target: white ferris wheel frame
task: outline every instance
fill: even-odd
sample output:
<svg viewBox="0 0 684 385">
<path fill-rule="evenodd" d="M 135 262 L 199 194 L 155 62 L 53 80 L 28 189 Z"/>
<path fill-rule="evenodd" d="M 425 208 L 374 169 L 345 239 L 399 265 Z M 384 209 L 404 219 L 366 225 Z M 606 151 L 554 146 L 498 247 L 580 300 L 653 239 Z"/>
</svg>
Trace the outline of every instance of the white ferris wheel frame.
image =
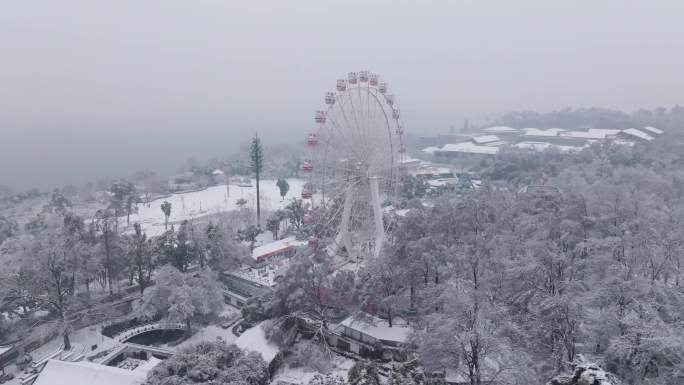
<svg viewBox="0 0 684 385">
<path fill-rule="evenodd" d="M 373 105 L 373 119 L 377 118 L 375 114 L 381 111 L 380 120 L 385 126 L 375 129 L 387 131 L 387 142 L 376 145 L 389 144 L 389 149 L 372 150 L 376 144 L 366 136 L 355 144 L 366 149 L 364 161 L 368 163 L 368 169 L 357 181 L 349 181 L 343 192 L 338 192 L 343 200 L 340 224 L 333 242 L 327 249 L 328 255 L 335 256 L 343 245 L 346 249 L 348 254 L 353 257 L 353 235 L 349 225 L 353 220 L 353 206 L 360 198 L 368 201 L 372 209 L 372 254 L 377 257 L 387 239 L 384 222 L 379 182 L 381 178 L 380 171 L 389 172 L 389 180 L 385 182 L 392 186 L 390 191 L 384 191 L 393 198 L 397 193 L 398 179 L 402 164 L 405 159 L 405 150 L 403 138 L 403 126 L 395 97 L 386 83 L 382 82 L 379 76 L 365 71 L 359 73 L 349 72 L 347 80 L 338 80 L 336 91 L 327 93 L 325 99 L 328 106 L 326 110 L 317 112 L 316 118 L 317 126 L 316 137 L 329 139 L 324 130 L 337 131 L 338 137 L 345 138 L 369 133 L 371 122 L 370 110 Z M 311 147 L 313 152 L 320 154 L 321 146 L 325 146 L 325 154 L 323 162 L 327 162 L 327 152 L 330 146 L 338 147 L 343 143 L 319 143 Z M 355 107 L 351 92 L 358 92 L 358 101 L 363 101 L 362 90 L 366 95 L 366 112 L 362 106 Z M 385 169 L 371 169 L 370 151 L 383 156 L 376 162 Z M 328 168 L 331 164 L 313 165 L 309 166 Z M 308 182 L 315 187 L 313 172 Z M 347 130 L 355 128 L 359 131 L 355 134 Z M 368 186 L 362 197 L 357 195 Z M 321 201 L 325 204 L 325 190 Z M 348 148 L 347 151 L 353 152 L 354 148 Z M 313 207 L 313 196 L 310 196 L 311 203 Z M 367 120 L 359 123 L 359 118 Z M 346 116 L 351 111 L 352 117 Z M 320 161 L 320 156 L 310 158 L 316 158 Z M 381 164 L 387 160 L 389 164 Z M 325 182 L 321 182 L 323 190 Z M 356 109 L 362 109 L 357 114 Z M 355 154 L 349 154 L 352 159 Z M 347 106 L 351 109 L 344 111 Z M 340 119 L 344 119 L 344 125 Z"/>
</svg>

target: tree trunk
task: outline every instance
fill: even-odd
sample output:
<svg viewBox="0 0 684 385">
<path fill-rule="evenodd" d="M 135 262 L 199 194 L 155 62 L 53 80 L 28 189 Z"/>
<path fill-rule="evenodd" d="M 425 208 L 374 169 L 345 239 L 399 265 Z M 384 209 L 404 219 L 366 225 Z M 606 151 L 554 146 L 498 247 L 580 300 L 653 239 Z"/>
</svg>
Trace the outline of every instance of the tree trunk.
<svg viewBox="0 0 684 385">
<path fill-rule="evenodd" d="M 257 227 L 260 227 L 261 224 L 260 219 L 260 174 L 258 169 L 257 168 L 256 175 L 256 193 L 257 197 L 256 201 L 257 205 Z"/>
<path fill-rule="evenodd" d="M 138 283 L 140 291 L 141 296 L 143 295 L 145 287 L 146 281 L 145 283 L 145 278 L 144 273 L 141 266 L 139 266 L 138 269 Z"/>
<path fill-rule="evenodd" d="M 111 252 L 109 242 L 109 234 L 108 227 L 105 227 L 104 240 L 105 244 L 106 258 L 106 269 L 105 267 L 106 273 L 107 283 L 109 287 L 110 296 L 113 295 L 112 281 L 111 276 L 111 269 L 110 256 Z"/>
<path fill-rule="evenodd" d="M 65 329 L 63 332 L 63 336 L 64 350 L 66 351 L 71 350 L 71 345 L 69 335 L 67 331 L 66 332 L 66 327 L 65 325 Z"/>
<path fill-rule="evenodd" d="M 410 289 L 410 308 L 411 310 L 415 309 L 415 288 L 413 284 L 411 284 Z"/>
</svg>

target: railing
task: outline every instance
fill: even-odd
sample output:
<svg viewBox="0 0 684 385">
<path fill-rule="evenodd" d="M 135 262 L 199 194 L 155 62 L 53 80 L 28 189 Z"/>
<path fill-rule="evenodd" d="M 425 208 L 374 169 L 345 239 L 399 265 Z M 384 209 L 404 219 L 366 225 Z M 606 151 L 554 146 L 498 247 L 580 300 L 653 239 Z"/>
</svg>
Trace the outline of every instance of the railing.
<svg viewBox="0 0 684 385">
<path fill-rule="evenodd" d="M 136 336 L 150 331 L 161 330 L 185 330 L 185 325 L 181 323 L 155 322 L 155 323 L 147 324 L 135 327 L 136 328 L 129 329 L 113 337 L 117 342 L 124 342 L 131 338 Z"/>
</svg>

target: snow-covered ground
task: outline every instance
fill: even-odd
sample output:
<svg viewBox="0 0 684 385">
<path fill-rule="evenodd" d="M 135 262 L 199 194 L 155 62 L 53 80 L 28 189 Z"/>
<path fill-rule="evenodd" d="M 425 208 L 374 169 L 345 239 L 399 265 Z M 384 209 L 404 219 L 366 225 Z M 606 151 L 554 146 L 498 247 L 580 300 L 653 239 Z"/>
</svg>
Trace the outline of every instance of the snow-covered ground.
<svg viewBox="0 0 684 385">
<path fill-rule="evenodd" d="M 198 343 L 202 341 L 213 341 L 219 337 L 226 341 L 229 344 L 234 342 L 238 337 L 233 334 L 230 328 L 224 329 L 217 325 L 210 325 L 203 328 L 194 333 L 191 337 L 185 340 L 181 343 L 173 347 L 167 346 L 163 347 L 178 352 L 184 348 Z"/>
<path fill-rule="evenodd" d="M 298 367 L 294 368 L 289 366 L 284 366 L 277 371 L 270 383 L 276 385 L 282 382 L 293 384 L 307 385 L 316 374 L 320 374 L 319 372 L 302 367 Z M 339 376 L 346 380 L 347 378 L 349 369 L 354 365 L 354 361 L 350 359 L 335 355 L 333 357 L 332 368 L 329 374 Z"/>
<path fill-rule="evenodd" d="M 131 223 L 139 222 L 148 236 L 154 236 L 162 234 L 165 230 L 165 219 L 160 206 L 165 200 L 172 204 L 172 208 L 169 223 L 176 223 L 205 216 L 238 209 L 237 201 L 244 198 L 247 202 L 246 208 L 256 209 L 256 184 L 254 180 L 252 187 L 244 187 L 231 184 L 228 189 L 225 185 L 213 186 L 203 190 L 191 192 L 173 194 L 168 197 L 155 200 L 148 205 L 139 203 L 137 213 L 130 216 Z M 264 212 L 283 208 L 294 198 L 299 198 L 305 181 L 298 179 L 288 179 L 290 188 L 283 200 L 275 180 L 264 180 L 260 181 L 261 208 Z"/>
<path fill-rule="evenodd" d="M 279 348 L 274 344 L 267 340 L 263 326 L 265 321 L 243 332 L 240 337 L 234 341 L 237 346 L 245 350 L 259 353 L 266 362 L 269 363 L 276 357 L 279 352 Z"/>
<path fill-rule="evenodd" d="M 164 348 L 175 351 L 179 351 L 186 347 L 202 341 L 213 341 L 219 337 L 226 341 L 229 344 L 234 342 L 238 337 L 231 332 L 232 327 L 224 329 L 218 325 L 210 325 L 200 329 L 187 339 L 175 346 L 164 346 Z M 220 315 L 224 319 L 237 319 L 240 315 L 240 310 L 229 305 L 225 305 L 224 310 Z"/>
</svg>

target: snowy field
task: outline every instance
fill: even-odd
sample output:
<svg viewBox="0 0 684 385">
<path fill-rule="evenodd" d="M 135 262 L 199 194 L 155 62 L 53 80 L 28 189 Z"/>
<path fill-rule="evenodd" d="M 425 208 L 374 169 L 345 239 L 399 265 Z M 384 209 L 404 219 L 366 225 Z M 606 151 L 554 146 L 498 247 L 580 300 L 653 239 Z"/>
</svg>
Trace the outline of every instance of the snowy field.
<svg viewBox="0 0 684 385">
<path fill-rule="evenodd" d="M 172 208 L 169 223 L 179 223 L 185 220 L 195 219 L 205 216 L 238 209 L 236 202 L 240 199 L 244 199 L 248 202 L 245 207 L 256 210 L 256 183 L 253 179 L 252 187 L 243 187 L 231 184 L 228 189 L 225 185 L 213 186 L 203 190 L 191 192 L 174 194 L 168 197 L 152 201 L 149 206 L 145 204 L 138 204 L 138 213 L 131 215 L 130 223 L 139 222 L 148 236 L 156 236 L 162 234 L 165 230 L 164 223 L 165 219 L 160 207 L 165 200 L 172 204 Z M 290 187 L 284 199 L 281 199 L 280 193 L 275 180 L 262 180 L 260 184 L 261 206 L 262 211 L 276 210 L 284 207 L 294 198 L 300 198 L 302 188 L 305 181 L 296 179 L 288 179 Z"/>
</svg>

